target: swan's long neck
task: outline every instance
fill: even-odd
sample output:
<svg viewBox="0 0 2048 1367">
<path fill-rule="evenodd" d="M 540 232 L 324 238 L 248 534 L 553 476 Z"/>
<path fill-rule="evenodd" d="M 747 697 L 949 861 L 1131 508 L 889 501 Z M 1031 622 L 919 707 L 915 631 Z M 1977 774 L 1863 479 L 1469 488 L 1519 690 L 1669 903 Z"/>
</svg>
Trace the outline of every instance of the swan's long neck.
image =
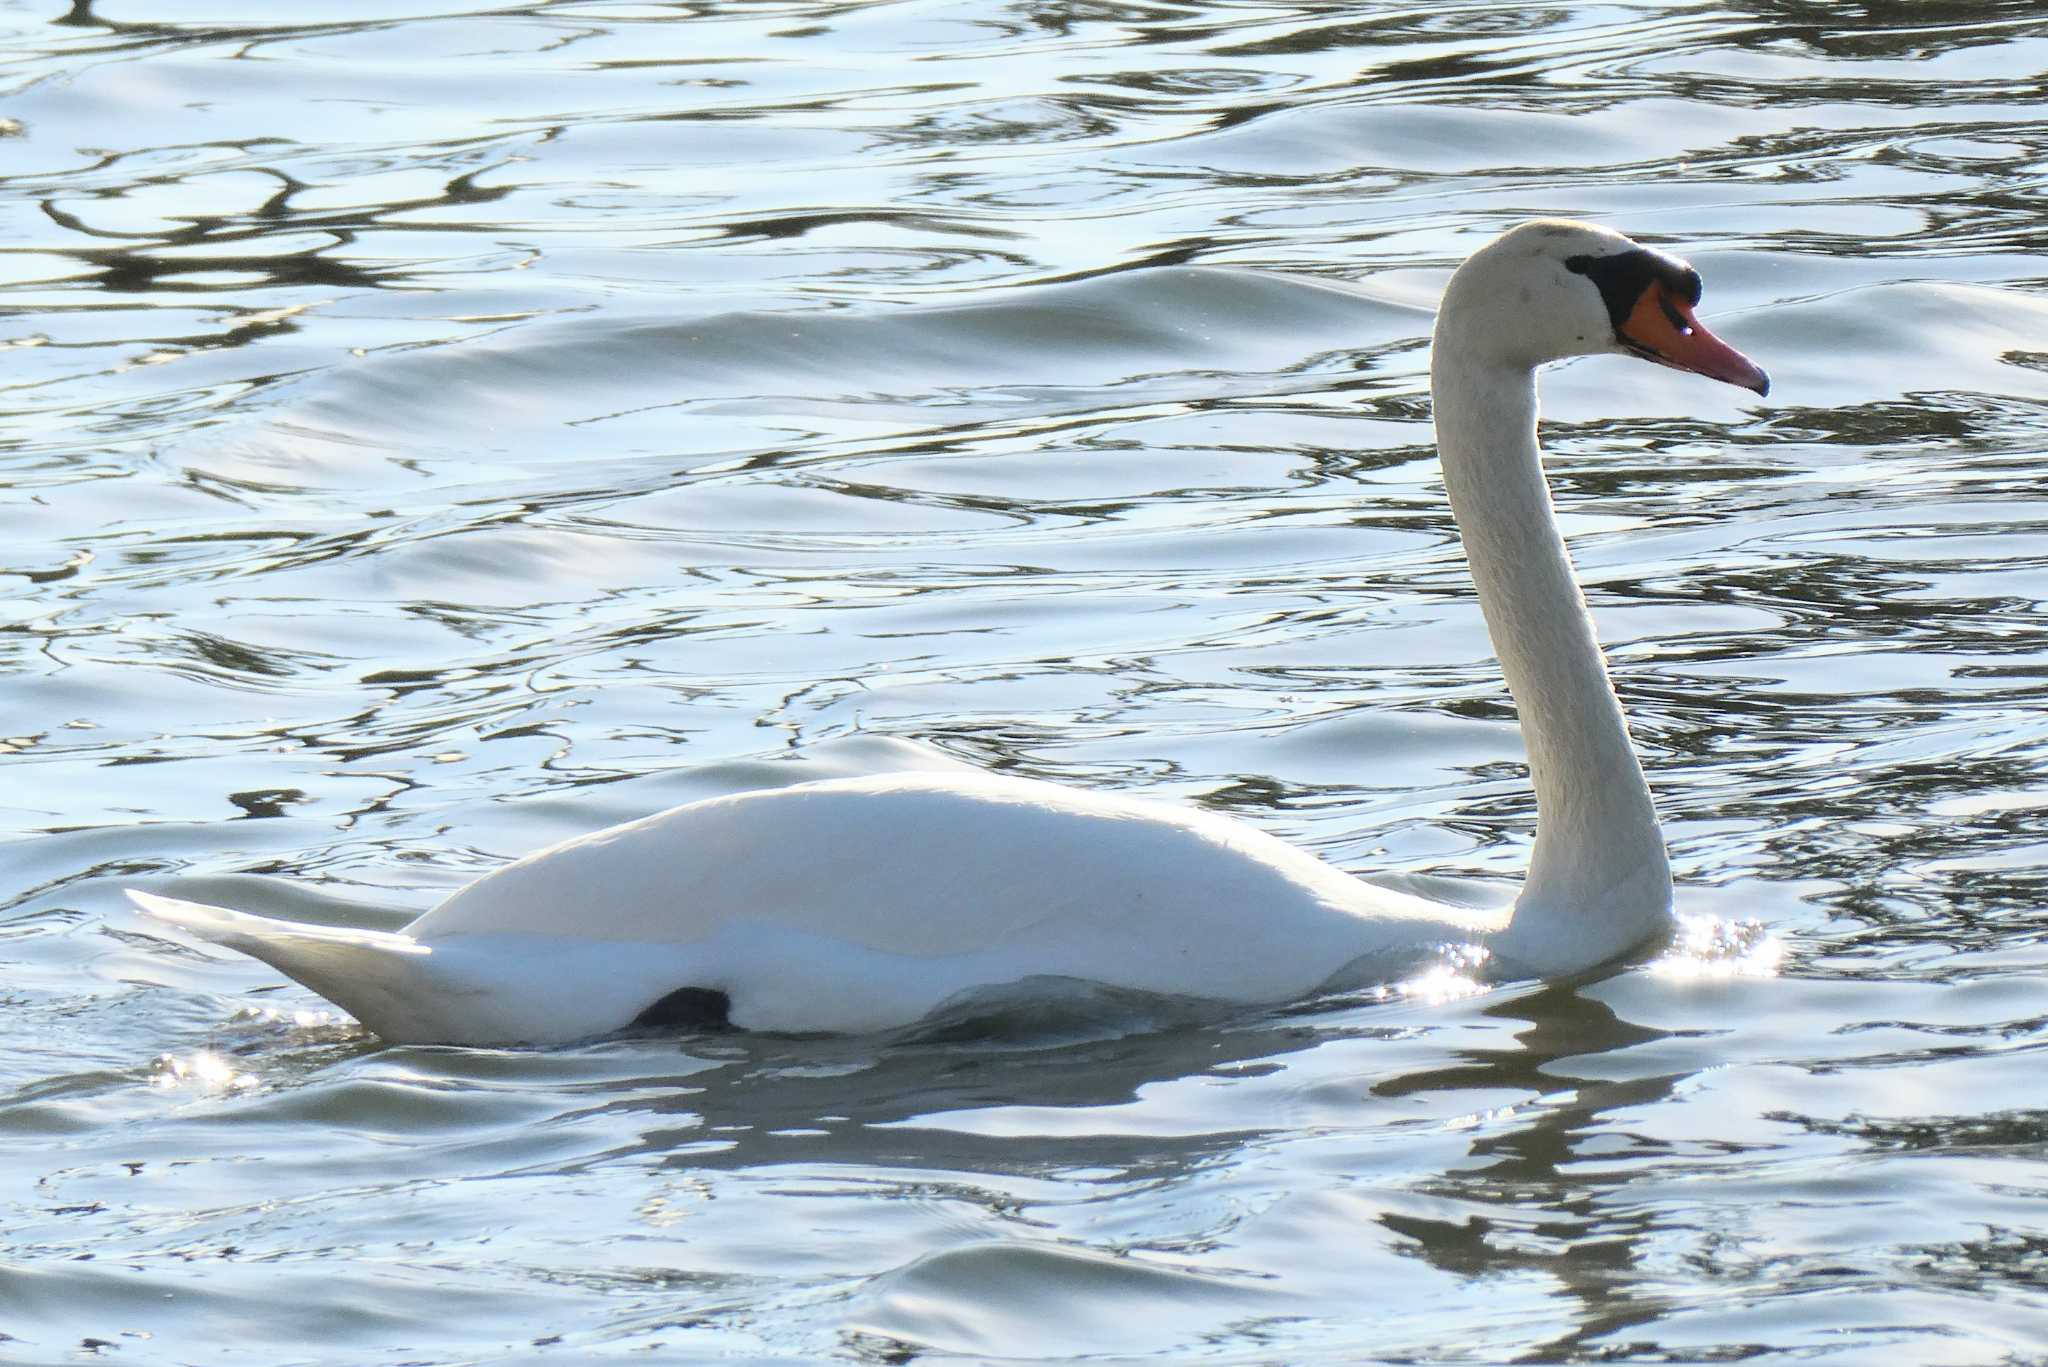
<svg viewBox="0 0 2048 1367">
<path fill-rule="evenodd" d="M 1434 412 L 1443 474 L 1489 632 L 1521 719 L 1538 806 L 1537 835 L 1529 872 L 1510 927 L 1494 945 L 1500 955 L 1536 972 L 1586 965 L 1623 952 L 1658 932 L 1668 921 L 1671 887 L 1665 848 L 1647 786 L 1554 514 L 1539 455 L 1535 371 L 1527 365 L 1485 359 L 1487 349 L 1460 335 L 1461 324 L 1448 308 L 1438 327 L 1432 366 Z"/>
</svg>

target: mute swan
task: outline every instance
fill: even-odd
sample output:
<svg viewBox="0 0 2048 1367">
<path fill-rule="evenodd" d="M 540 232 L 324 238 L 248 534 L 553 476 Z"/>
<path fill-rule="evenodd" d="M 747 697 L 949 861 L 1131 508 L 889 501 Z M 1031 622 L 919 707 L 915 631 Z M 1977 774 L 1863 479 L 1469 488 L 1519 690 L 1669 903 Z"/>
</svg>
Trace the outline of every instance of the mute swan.
<svg viewBox="0 0 2048 1367">
<path fill-rule="evenodd" d="M 703 1019 L 774 1031 L 860 1032 L 909 1024 L 966 995 L 1051 978 L 1245 1004 L 1290 1001 L 1329 986 L 1388 980 L 1452 943 L 1483 946 L 1493 976 L 1550 976 L 1586 969 L 1649 944 L 1670 927 L 1671 881 L 1658 821 L 1548 499 L 1536 436 L 1536 367 L 1579 354 L 1627 353 L 1766 394 L 1766 374 L 1694 320 L 1701 280 L 1688 264 L 1591 224 L 1540 220 L 1517 227 L 1477 251 L 1451 278 L 1435 325 L 1431 380 L 1443 476 L 1495 649 L 1521 716 L 1539 809 L 1528 879 L 1508 914 L 1453 907 L 1364 883 L 1248 824 L 1209 812 L 1011 778 L 921 774 L 824 781 L 706 800 L 555 845 L 476 880 L 398 933 L 305 926 L 132 890 L 145 913 L 268 962 L 349 1011 L 388 1042 L 557 1044 L 639 1023 Z"/>
</svg>

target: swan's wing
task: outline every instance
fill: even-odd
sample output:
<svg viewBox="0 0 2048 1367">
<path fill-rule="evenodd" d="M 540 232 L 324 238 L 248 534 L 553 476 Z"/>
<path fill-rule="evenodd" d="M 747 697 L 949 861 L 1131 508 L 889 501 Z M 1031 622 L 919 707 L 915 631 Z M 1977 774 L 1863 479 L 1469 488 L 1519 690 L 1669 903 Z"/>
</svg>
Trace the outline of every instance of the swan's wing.
<svg viewBox="0 0 2048 1367">
<path fill-rule="evenodd" d="M 555 1044 L 620 1028 L 680 988 L 724 997 L 732 1024 L 759 1030 L 861 1032 L 908 1024 L 964 994 L 1034 980 L 1067 980 L 1150 994 L 1248 1003 L 1292 1000 L 1333 982 L 1402 973 L 1444 944 L 1475 940 L 1500 918 L 1368 886 L 1255 828 L 1216 815 L 1017 780 L 945 774 L 824 782 L 700 802 L 563 843 L 480 878 L 399 933 L 301 926 L 141 893 L 136 899 L 155 916 L 277 966 L 394 1042 Z"/>
<path fill-rule="evenodd" d="M 129 901 L 155 920 L 166 920 L 206 941 L 241 951 L 284 971 L 326 997 L 326 991 L 313 983 L 313 978 L 324 978 L 340 967 L 352 972 L 367 957 L 424 957 L 429 950 L 408 935 L 393 935 L 390 930 L 351 930 L 345 926 L 305 926 L 217 906 L 171 898 L 129 887 Z"/>
<path fill-rule="evenodd" d="M 143 914 L 267 963 L 348 1011 L 383 1037 L 400 1040 L 423 1037 L 407 1027 L 418 1003 L 436 994 L 431 951 L 406 935 L 380 931 L 293 924 L 220 907 L 129 889 L 127 894 Z"/>
<path fill-rule="evenodd" d="M 619 1029 L 670 991 L 699 983 L 703 972 L 691 952 L 671 945 L 581 941 L 573 937 L 487 934 L 459 935 L 424 945 L 409 934 L 299 924 L 131 889 L 127 894 L 145 915 L 269 964 L 336 1005 L 390 1043 L 489 1044 L 559 1044 Z"/>
<path fill-rule="evenodd" d="M 294 964 L 337 957 L 351 959 L 360 952 L 423 956 L 430 952 L 409 936 L 390 932 L 287 923 L 223 907 L 164 896 L 130 888 L 125 893 L 145 916 L 178 926 L 200 938 L 247 953 L 296 976 Z"/>
<path fill-rule="evenodd" d="M 1354 954 L 1373 947 L 1372 922 L 1432 910 L 1418 900 L 1372 888 L 1241 822 L 1190 809 L 989 776 L 889 775 L 872 779 L 834 780 L 705 800 L 581 837 L 519 859 L 458 891 L 407 929 L 428 947 L 462 936 L 527 935 L 682 945 L 768 928 L 886 955 L 932 961 L 1008 948 L 1065 949 L 1087 966 L 1123 972 L 1154 957 L 1161 942 L 1219 947 L 1241 944 L 1250 930 L 1285 941 L 1275 960 L 1320 959 L 1305 943 L 1331 937 Z M 1068 971 L 1048 962 L 1034 972 Z"/>
<path fill-rule="evenodd" d="M 681 973 L 660 989 L 693 986 L 727 993 L 733 1022 L 748 1028 L 855 1031 L 908 1023 L 957 992 L 1036 978 L 1073 979 L 1136 991 L 1244 1002 L 1289 1001 L 1348 973 L 1401 972 L 1442 944 L 1474 941 L 1503 918 L 1369 886 L 1251 826 L 1211 813 L 988 776 L 897 775 L 817 783 L 703 801 L 557 845 L 478 879 L 407 928 L 429 948 L 530 942 L 556 977 L 596 982 L 609 964 L 611 995 L 653 955 Z"/>
</svg>

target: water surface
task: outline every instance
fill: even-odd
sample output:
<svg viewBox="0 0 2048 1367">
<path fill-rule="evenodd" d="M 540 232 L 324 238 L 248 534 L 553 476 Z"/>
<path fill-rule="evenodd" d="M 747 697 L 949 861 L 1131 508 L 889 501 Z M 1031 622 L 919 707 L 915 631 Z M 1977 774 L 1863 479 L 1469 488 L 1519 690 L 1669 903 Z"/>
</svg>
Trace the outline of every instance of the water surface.
<svg viewBox="0 0 2048 1367">
<path fill-rule="evenodd" d="M 638 1360 L 1227 1362 L 1768 1361 L 1970 1364 L 2048 1361 L 2044 960 L 2048 378 L 2047 25 L 2031 2 L 1466 5 L 294 4 L 254 10 L 85 3 L 0 7 L 0 1013 L 0 1361 L 315 1363 Z M 132 884 L 307 918 L 394 927 L 473 876 L 549 841 L 716 792 L 906 765 L 965 764 L 1226 809 L 1354 869 L 1502 881 L 1520 871 L 1534 826 L 1519 742 L 1440 494 L 1424 385 L 1429 310 L 1449 268 L 1494 231 L 1538 212 L 1595 218 L 1691 255 L 1716 329 L 1773 371 L 1769 400 L 1604 357 L 1546 378 L 1555 492 L 1671 837 L 1682 910 L 1759 951 L 1733 960 L 1704 942 L 1593 982 L 1462 994 L 1423 986 L 1191 1024 L 1109 1013 L 1061 1029 L 870 1040 L 631 1039 L 546 1052 L 385 1048 L 265 967 L 151 930 L 119 895 Z"/>
</svg>

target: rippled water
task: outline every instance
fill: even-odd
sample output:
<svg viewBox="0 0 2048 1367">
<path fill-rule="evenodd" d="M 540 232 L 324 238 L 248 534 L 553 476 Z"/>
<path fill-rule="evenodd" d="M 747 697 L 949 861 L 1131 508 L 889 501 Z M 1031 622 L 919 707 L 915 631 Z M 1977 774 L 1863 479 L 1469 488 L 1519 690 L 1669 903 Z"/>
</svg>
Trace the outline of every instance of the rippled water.
<svg viewBox="0 0 2048 1367">
<path fill-rule="evenodd" d="M 0 1360 L 289 1363 L 772 1360 L 2048 1362 L 2048 1091 L 2042 1083 L 2048 782 L 2048 297 L 2048 22 L 2033 2 L 1493 5 L 573 3 L 442 13 L 392 3 L 0 7 L 0 953 Z M 1585 985 L 1339 1000 L 1189 1027 L 1107 1018 L 1049 1037 L 620 1039 L 556 1052 L 384 1048 L 261 965 L 146 930 L 119 896 L 132 883 L 313 919 L 390 927 L 520 851 L 689 798 L 828 773 L 959 762 L 1227 808 L 1351 867 L 1488 878 L 1520 869 L 1533 825 L 1519 742 L 1440 497 L 1423 384 L 1430 305 L 1450 266 L 1499 227 L 1540 211 L 1589 216 L 1688 251 L 1708 279 L 1707 316 L 1774 373 L 1768 402 L 1615 358 L 1563 367 L 1545 385 L 1554 484 L 1668 827 L 1685 911 L 1768 927 L 1775 975 L 1690 952 Z"/>
</svg>

